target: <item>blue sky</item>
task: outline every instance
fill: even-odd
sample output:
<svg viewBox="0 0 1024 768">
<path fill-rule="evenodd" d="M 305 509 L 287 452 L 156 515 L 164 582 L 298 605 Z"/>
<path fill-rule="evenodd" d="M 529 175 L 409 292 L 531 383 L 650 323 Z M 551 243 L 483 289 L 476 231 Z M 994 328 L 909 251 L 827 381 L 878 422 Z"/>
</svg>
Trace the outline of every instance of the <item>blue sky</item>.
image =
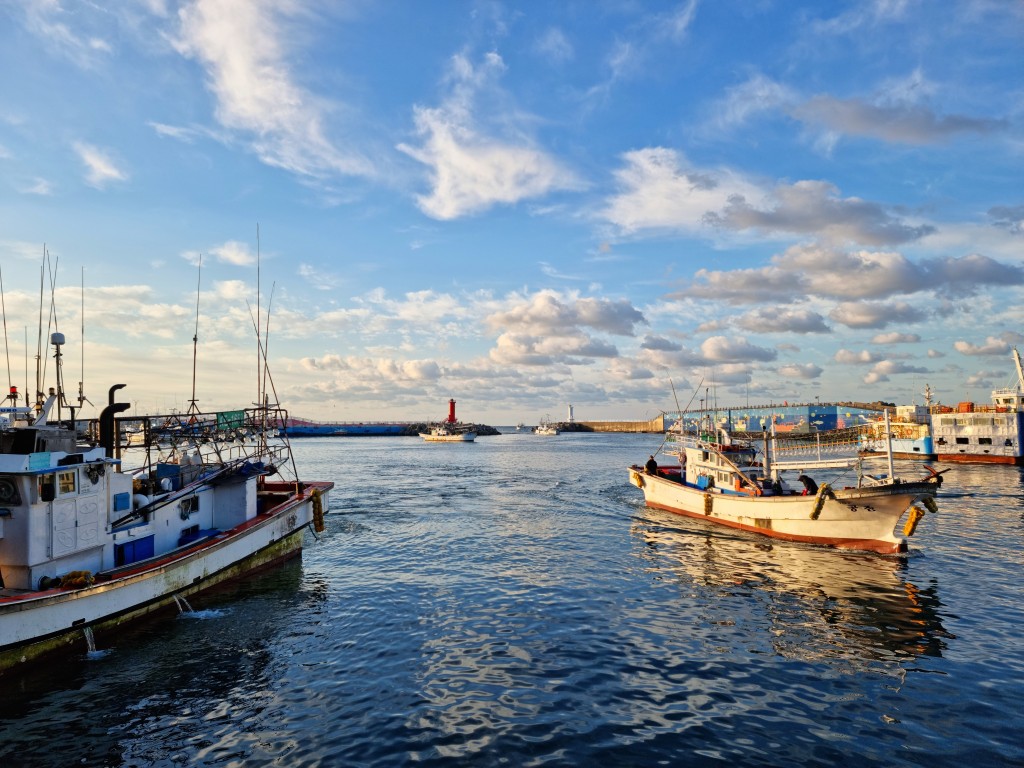
<svg viewBox="0 0 1024 768">
<path fill-rule="evenodd" d="M 127 0 L 106 4 L 68 0 L 0 0 L 0 251 L 9 378 L 23 390 L 27 357 L 33 381 L 44 248 L 55 271 L 57 320 L 66 337 L 66 379 L 100 405 L 114 382 L 141 411 L 188 407 L 199 282 L 198 404 L 212 410 L 254 399 L 259 365 L 251 313 L 270 307 L 269 357 L 278 397 L 297 416 L 359 420 L 443 418 L 451 396 L 465 420 L 497 424 L 562 417 L 571 402 L 579 419 L 644 418 L 673 407 L 670 378 L 685 402 L 695 389 L 714 387 L 718 404 L 851 399 L 918 402 L 927 383 L 940 401 L 982 400 L 1015 378 L 1009 350 L 1024 341 L 1024 4 L 1002 0 L 831 2 L 784 0 L 588 1 L 555 3 L 272 0 Z"/>
</svg>

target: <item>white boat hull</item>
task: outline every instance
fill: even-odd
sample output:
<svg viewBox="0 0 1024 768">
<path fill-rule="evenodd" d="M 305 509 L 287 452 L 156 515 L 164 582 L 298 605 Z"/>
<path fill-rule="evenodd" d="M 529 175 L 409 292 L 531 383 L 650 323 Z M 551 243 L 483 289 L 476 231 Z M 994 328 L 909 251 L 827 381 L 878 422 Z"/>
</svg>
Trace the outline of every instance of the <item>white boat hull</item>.
<svg viewBox="0 0 1024 768">
<path fill-rule="evenodd" d="M 924 482 L 857 488 L 834 489 L 833 497 L 823 496 L 819 506 L 819 497 L 814 495 L 753 496 L 714 488 L 705 491 L 658 475 L 648 475 L 642 468 L 630 467 L 630 481 L 643 491 L 647 506 L 777 538 L 829 546 L 887 553 L 906 551 L 906 539 L 894 534 L 894 529 L 907 510 L 915 504 L 934 497 L 936 483 Z"/>
<path fill-rule="evenodd" d="M 303 530 L 313 520 L 313 500 L 309 490 L 319 485 L 328 491 L 331 484 L 310 484 L 307 492 L 292 498 L 268 514 L 262 514 L 215 537 L 184 548 L 178 552 L 126 566 L 112 573 L 111 578 L 80 589 L 60 588 L 0 597 L 0 673 L 51 652 L 78 643 L 86 649 L 85 633 L 86 627 L 98 634 L 173 603 L 176 597 L 187 597 L 222 582 L 297 554 L 301 550 Z M 326 493 L 322 493 L 322 503 L 326 509 Z"/>
<path fill-rule="evenodd" d="M 426 433 L 420 433 L 420 435 L 426 442 L 471 442 L 475 440 L 476 436 L 476 432 L 467 432 L 465 433 L 455 434 L 437 435 Z"/>
</svg>

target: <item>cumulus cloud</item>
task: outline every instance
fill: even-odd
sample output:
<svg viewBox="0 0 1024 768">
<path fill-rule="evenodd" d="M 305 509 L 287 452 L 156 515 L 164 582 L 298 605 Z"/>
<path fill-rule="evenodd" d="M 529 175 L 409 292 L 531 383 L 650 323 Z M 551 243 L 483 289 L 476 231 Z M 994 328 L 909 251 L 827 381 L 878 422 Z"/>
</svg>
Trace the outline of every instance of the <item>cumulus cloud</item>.
<svg viewBox="0 0 1024 768">
<path fill-rule="evenodd" d="M 504 70 L 505 64 L 496 53 L 489 53 L 477 69 L 464 55 L 453 57 L 450 77 L 452 88 L 449 98 L 438 108 L 414 107 L 414 119 L 417 132 L 423 141 L 418 147 L 404 142 L 397 148 L 431 169 L 432 191 L 417 198 L 420 209 L 431 218 L 449 220 L 480 212 L 498 204 L 513 204 L 525 199 L 543 196 L 554 190 L 576 188 L 579 184 L 574 175 L 548 154 L 537 148 L 525 134 L 525 119 L 508 125 L 517 111 L 504 106 L 496 110 L 478 109 L 478 102 L 485 96 L 501 101 L 494 82 Z M 484 126 L 484 116 L 499 114 L 507 122 Z M 502 135 L 493 135 L 487 132 L 488 127 Z"/>
<path fill-rule="evenodd" d="M 948 257 L 924 260 L 922 266 L 933 284 L 937 285 L 941 293 L 949 295 L 973 295 L 979 287 L 1020 285 L 1024 284 L 1024 267 L 1000 263 L 988 257 L 976 253 L 960 258 Z"/>
<path fill-rule="evenodd" d="M 705 218 L 708 213 L 722 209 L 733 196 L 760 201 L 761 191 L 754 185 L 727 169 L 703 170 L 693 168 L 682 154 L 667 148 L 647 148 L 623 154 L 624 166 L 614 172 L 619 190 L 609 201 L 601 213 L 602 217 L 626 233 L 648 230 L 660 230 L 685 232 L 706 230 Z"/>
<path fill-rule="evenodd" d="M 984 344 L 978 345 L 965 341 L 959 340 L 954 343 L 954 349 L 962 354 L 970 356 L 980 356 L 1005 355 L 1009 353 L 1010 349 L 1010 344 L 1003 340 L 989 335 Z"/>
<path fill-rule="evenodd" d="M 704 218 L 714 226 L 732 230 L 752 229 L 767 233 L 784 233 L 811 234 L 836 242 L 853 242 L 875 245 L 901 244 L 934 232 L 934 227 L 927 225 L 912 226 L 895 217 L 881 205 L 854 197 L 840 198 L 836 187 L 828 182 L 807 180 L 776 187 L 767 206 L 759 207 L 740 194 L 732 195 L 721 211 L 709 211 Z"/>
<path fill-rule="evenodd" d="M 591 298 L 580 298 L 571 293 L 565 300 L 553 291 L 540 291 L 529 300 L 507 310 L 495 313 L 485 320 L 491 328 L 501 329 L 506 328 L 537 335 L 566 333 L 584 327 L 617 335 L 633 336 L 637 324 L 647 324 L 642 313 L 635 309 L 628 301 Z"/>
<path fill-rule="evenodd" d="M 333 173 L 365 176 L 374 174 L 373 166 L 367 159 L 350 150 L 341 150 L 326 136 L 325 115 L 334 108 L 297 84 L 290 70 L 286 14 L 298 7 L 291 3 L 275 3 L 268 0 L 199 0 L 179 10 L 179 34 L 173 45 L 181 55 L 196 60 L 206 69 L 208 87 L 217 101 L 216 118 L 223 127 L 249 137 L 252 149 L 264 163 L 304 176 L 319 177 Z"/>
<path fill-rule="evenodd" d="M 1003 120 L 975 118 L 963 115 L 951 115 L 941 116 L 924 106 L 913 104 L 879 105 L 856 99 L 843 99 L 822 95 L 813 98 L 791 110 L 792 115 L 803 122 L 819 125 L 838 133 L 910 144 L 928 144 L 941 142 L 961 134 L 986 134 L 1005 129 L 1007 123 Z"/>
<path fill-rule="evenodd" d="M 738 362 L 742 363 L 754 361 L 771 361 L 777 358 L 777 351 L 757 346 L 740 337 L 732 338 L 721 336 L 715 336 L 707 339 L 701 344 L 701 351 L 708 361 L 717 362 Z"/>
<path fill-rule="evenodd" d="M 256 260 L 255 256 L 250 250 L 247 244 L 237 241 L 228 241 L 223 244 L 210 249 L 210 253 L 220 261 L 226 263 L 238 266 L 249 266 L 255 264 Z"/>
<path fill-rule="evenodd" d="M 79 158 L 86 167 L 86 180 L 89 185 L 101 190 L 112 182 L 128 180 L 128 174 L 120 168 L 107 151 L 83 142 L 74 142 L 73 147 Z"/>
<path fill-rule="evenodd" d="M 776 307 L 757 309 L 744 315 L 737 319 L 736 324 L 748 331 L 763 333 L 789 332 L 794 333 L 826 333 L 831 330 L 825 323 L 823 317 L 816 312 L 808 310 L 782 308 Z"/>
<path fill-rule="evenodd" d="M 485 318 L 485 325 L 490 329 L 503 331 L 490 353 L 491 359 L 499 362 L 532 365 L 543 365 L 559 362 L 567 364 L 583 364 L 594 358 L 610 358 L 618 356 L 618 349 L 594 334 L 633 336 L 637 325 L 647 323 L 642 314 L 627 301 L 579 297 L 574 294 L 563 297 L 552 291 L 541 291 L 527 300 L 520 301 L 508 308 L 494 312 Z"/>
<path fill-rule="evenodd" d="M 884 344 L 917 343 L 922 338 L 917 334 L 894 332 L 878 334 L 872 338 L 872 343 Z"/>
<path fill-rule="evenodd" d="M 868 364 L 877 362 L 879 358 L 874 354 L 867 350 L 856 351 L 841 348 L 835 354 L 833 359 L 838 363 L 843 364 Z"/>
<path fill-rule="evenodd" d="M 893 323 L 903 324 L 921 322 L 927 317 L 926 313 L 920 309 L 905 302 L 843 302 L 828 314 L 832 320 L 852 328 L 883 328 Z"/>
<path fill-rule="evenodd" d="M 931 372 L 928 369 L 917 366 L 912 366 L 902 362 L 888 360 L 884 360 L 875 364 L 869 373 L 864 376 L 863 381 L 867 384 L 876 384 L 882 382 L 889 381 L 889 377 L 893 375 L 910 373 L 915 374 L 926 374 Z"/>
<path fill-rule="evenodd" d="M 805 364 L 791 364 L 783 366 L 778 369 L 778 373 L 787 378 L 803 380 L 812 380 L 820 377 L 824 369 L 817 365 L 812 363 Z"/>
<path fill-rule="evenodd" d="M 678 351 L 682 349 L 681 345 L 659 336 L 647 335 L 641 344 L 641 348 L 645 349 L 663 351 Z"/>
<path fill-rule="evenodd" d="M 686 290 L 670 294 L 672 298 L 703 297 L 738 305 L 783 300 L 794 301 L 811 296 L 836 299 L 878 299 L 927 291 L 949 296 L 966 296 L 975 294 L 980 288 L 1024 284 L 1024 268 L 999 262 L 977 254 L 929 259 L 914 263 L 899 252 L 858 250 L 849 251 L 817 243 L 793 245 L 771 259 L 771 264 L 764 267 L 726 271 L 698 270 Z"/>
</svg>

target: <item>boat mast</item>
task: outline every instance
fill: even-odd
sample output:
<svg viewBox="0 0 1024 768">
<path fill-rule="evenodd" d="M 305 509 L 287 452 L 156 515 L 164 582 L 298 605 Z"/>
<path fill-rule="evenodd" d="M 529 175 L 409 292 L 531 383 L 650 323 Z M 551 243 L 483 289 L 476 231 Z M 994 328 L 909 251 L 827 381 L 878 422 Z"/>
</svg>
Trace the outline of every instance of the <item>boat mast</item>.
<svg viewBox="0 0 1024 768">
<path fill-rule="evenodd" d="M 201 277 L 201 263 L 202 257 L 200 252 L 197 274 L 197 290 L 195 330 L 193 338 L 193 360 L 192 383 L 192 394 L 188 411 L 189 414 L 193 414 L 198 413 L 196 394 L 197 345 L 198 337 L 199 312 Z"/>
<path fill-rule="evenodd" d="M 1024 392 L 1024 367 L 1023 369 L 1020 355 L 1016 347 L 1013 347 L 1012 351 L 1012 355 L 1014 359 L 1018 376 L 1018 389 Z"/>
</svg>

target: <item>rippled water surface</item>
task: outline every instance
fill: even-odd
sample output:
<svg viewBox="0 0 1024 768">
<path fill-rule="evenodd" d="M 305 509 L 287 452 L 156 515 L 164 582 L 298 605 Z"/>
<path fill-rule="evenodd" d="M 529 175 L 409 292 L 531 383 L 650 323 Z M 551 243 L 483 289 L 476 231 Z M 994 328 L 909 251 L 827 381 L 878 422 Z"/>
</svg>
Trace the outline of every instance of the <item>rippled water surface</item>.
<svg viewBox="0 0 1024 768">
<path fill-rule="evenodd" d="M 905 557 L 884 557 L 777 542 L 644 508 L 640 491 L 628 484 L 625 468 L 659 448 L 660 436 L 566 434 L 553 438 L 510 434 L 466 444 L 427 444 L 411 438 L 312 438 L 294 443 L 303 476 L 336 481 L 323 539 L 308 538 L 303 558 L 219 593 L 193 599 L 196 614 L 147 622 L 107 650 L 69 659 L 0 683 L 0 766 L 121 766 L 660 765 L 775 765 L 1004 766 L 1024 764 L 1024 607 L 1021 566 L 1024 535 L 1024 471 L 1009 467 L 957 467 L 947 473 L 938 513 L 924 518 Z"/>
</svg>

